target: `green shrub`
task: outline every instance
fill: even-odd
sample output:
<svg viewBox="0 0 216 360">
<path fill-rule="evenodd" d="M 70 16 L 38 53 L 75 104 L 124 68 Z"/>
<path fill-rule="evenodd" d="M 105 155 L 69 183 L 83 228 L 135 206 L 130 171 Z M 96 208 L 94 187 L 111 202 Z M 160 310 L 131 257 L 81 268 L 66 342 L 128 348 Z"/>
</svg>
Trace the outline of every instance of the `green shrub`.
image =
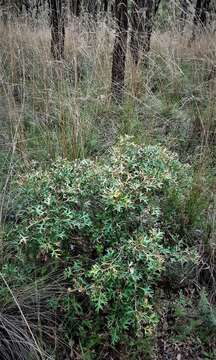
<svg viewBox="0 0 216 360">
<path fill-rule="evenodd" d="M 23 268 L 31 263 L 32 270 L 37 269 L 37 276 L 45 269 L 56 266 L 57 271 L 63 272 L 68 284 L 66 294 L 49 300 L 51 308 L 60 309 L 64 316 L 64 325 L 68 337 L 81 344 L 83 352 L 87 354 L 106 344 L 144 352 L 145 342 L 153 336 L 159 318 L 155 306 L 155 289 L 162 282 L 167 265 L 186 264 L 195 258 L 193 249 L 188 247 L 182 240 L 184 236 L 182 224 L 184 217 L 184 205 L 191 187 L 192 180 L 189 167 L 181 164 L 176 156 L 159 146 L 140 146 L 133 143 L 130 138 L 124 138 L 101 161 L 79 160 L 72 163 L 61 159 L 56 162 L 47 170 L 39 170 L 20 179 L 18 200 L 19 210 L 17 215 L 19 222 L 7 236 L 16 248 L 17 256 L 23 264 Z"/>
</svg>

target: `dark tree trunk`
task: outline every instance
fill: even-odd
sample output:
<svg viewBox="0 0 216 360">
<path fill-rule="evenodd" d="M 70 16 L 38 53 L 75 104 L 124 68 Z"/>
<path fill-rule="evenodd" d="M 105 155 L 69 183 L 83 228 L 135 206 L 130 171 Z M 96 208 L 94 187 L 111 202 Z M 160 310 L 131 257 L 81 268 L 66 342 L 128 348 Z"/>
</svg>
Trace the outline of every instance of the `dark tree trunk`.
<svg viewBox="0 0 216 360">
<path fill-rule="evenodd" d="M 151 37 L 153 28 L 153 20 L 159 8 L 160 0 L 136 0 L 132 3 L 132 7 L 131 26 L 132 27 L 131 34 L 131 40 L 130 45 L 132 57 L 134 64 L 137 65 L 139 61 L 140 57 L 140 52 L 145 54 L 145 53 L 149 52 L 150 48 Z"/>
<path fill-rule="evenodd" d="M 108 0 L 103 0 L 103 12 L 106 13 L 108 12 Z"/>
<path fill-rule="evenodd" d="M 65 0 L 49 0 L 50 12 L 51 35 L 51 53 L 54 59 L 57 60 L 61 60 L 64 58 L 64 54 L 65 32 Z"/>
<path fill-rule="evenodd" d="M 77 17 L 81 16 L 80 15 L 81 9 L 81 0 L 70 0 L 70 8 L 71 14 L 72 14 Z"/>
<path fill-rule="evenodd" d="M 123 96 L 124 89 L 125 69 L 126 58 L 127 48 L 127 43 L 128 21 L 128 0 L 115 0 L 115 16 L 117 28 L 116 31 L 113 51 L 112 72 L 112 92 L 113 98 L 117 101 L 121 101 Z"/>
<path fill-rule="evenodd" d="M 100 3 L 100 9 L 101 13 L 106 14 L 108 11 L 109 5 L 108 7 L 109 3 L 109 0 L 101 0 Z"/>
<path fill-rule="evenodd" d="M 153 26 L 154 8 L 154 1 L 152 0 L 146 0 L 146 14 L 145 33 L 145 40 L 143 46 L 144 53 L 146 53 L 150 51 L 151 36 L 152 34 Z"/>
<path fill-rule="evenodd" d="M 132 4 L 131 15 L 131 31 L 130 48 L 133 61 L 135 65 L 137 65 L 139 60 L 140 44 L 141 37 L 144 35 L 144 8 L 145 0 L 144 1 L 140 0 L 134 0 Z"/>
<path fill-rule="evenodd" d="M 161 0 L 146 0 L 146 14 L 145 33 L 146 34 L 145 36 L 144 51 L 145 53 L 150 51 L 151 42 L 151 38 L 153 29 L 154 22 L 154 18 L 156 15 L 158 11 Z"/>
</svg>

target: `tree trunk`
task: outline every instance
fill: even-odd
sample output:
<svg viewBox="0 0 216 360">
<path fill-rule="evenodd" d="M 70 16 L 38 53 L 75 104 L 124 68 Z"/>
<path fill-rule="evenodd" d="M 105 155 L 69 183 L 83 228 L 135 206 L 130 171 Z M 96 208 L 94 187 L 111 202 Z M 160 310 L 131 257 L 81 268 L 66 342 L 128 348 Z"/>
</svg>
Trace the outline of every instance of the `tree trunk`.
<svg viewBox="0 0 216 360">
<path fill-rule="evenodd" d="M 135 65 L 137 65 L 139 60 L 140 44 L 140 39 L 144 34 L 144 9 L 143 7 L 145 3 L 145 0 L 144 1 L 140 0 L 134 0 L 132 4 L 131 15 L 131 31 L 130 48 L 133 61 Z"/>
<path fill-rule="evenodd" d="M 81 16 L 80 15 L 81 9 L 81 0 L 70 0 L 70 4 L 69 2 L 71 14 L 77 17 Z"/>
<path fill-rule="evenodd" d="M 111 86 L 113 98 L 118 102 L 122 101 L 124 89 L 125 69 L 126 58 L 127 48 L 127 42 L 128 20 L 128 0 L 115 0 L 115 16 L 117 28 L 116 31 L 113 51 L 112 72 L 112 86 Z"/>
<path fill-rule="evenodd" d="M 103 0 L 103 12 L 106 13 L 108 12 L 108 0 Z"/>
<path fill-rule="evenodd" d="M 146 12 L 145 31 L 145 40 L 143 46 L 144 53 L 148 53 L 150 50 L 151 37 L 153 28 L 154 7 L 154 1 L 152 0 L 146 0 Z"/>
<path fill-rule="evenodd" d="M 161 0 L 146 0 L 146 14 L 145 31 L 146 35 L 145 36 L 144 51 L 145 53 L 150 51 L 151 39 L 153 28 L 154 22 L 154 18 L 156 15 L 158 11 Z"/>
<path fill-rule="evenodd" d="M 51 35 L 51 53 L 54 59 L 59 61 L 63 59 L 64 58 L 64 54 L 65 32 L 65 0 L 49 0 L 50 9 L 50 13 Z"/>
<path fill-rule="evenodd" d="M 150 48 L 151 37 L 153 28 L 153 20 L 159 8 L 160 0 L 135 0 L 132 4 L 132 15 L 131 20 L 132 18 L 131 25 L 132 28 L 131 33 L 131 38 L 130 45 L 132 58 L 135 65 L 137 65 L 139 61 L 140 57 L 140 53 L 145 53 L 149 52 Z"/>
</svg>

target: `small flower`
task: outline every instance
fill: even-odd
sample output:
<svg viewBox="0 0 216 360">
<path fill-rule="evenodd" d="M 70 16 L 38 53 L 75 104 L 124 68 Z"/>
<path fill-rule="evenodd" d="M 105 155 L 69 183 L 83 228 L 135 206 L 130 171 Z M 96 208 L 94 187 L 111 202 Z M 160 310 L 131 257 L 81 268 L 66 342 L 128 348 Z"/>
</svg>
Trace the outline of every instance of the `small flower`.
<svg viewBox="0 0 216 360">
<path fill-rule="evenodd" d="M 28 240 L 28 237 L 24 236 L 21 236 L 21 238 L 19 242 L 20 245 L 26 245 Z"/>
</svg>

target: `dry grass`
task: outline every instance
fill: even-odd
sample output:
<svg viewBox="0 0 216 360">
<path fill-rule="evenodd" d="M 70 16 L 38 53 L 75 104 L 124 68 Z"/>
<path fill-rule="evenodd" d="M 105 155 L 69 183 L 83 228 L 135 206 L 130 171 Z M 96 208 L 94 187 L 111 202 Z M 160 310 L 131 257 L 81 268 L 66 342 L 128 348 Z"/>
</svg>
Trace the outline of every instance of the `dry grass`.
<svg viewBox="0 0 216 360">
<path fill-rule="evenodd" d="M 83 21 L 81 24 L 73 23 L 67 30 L 65 56 L 65 61 L 61 64 L 54 63 L 50 56 L 50 33 L 46 24 L 38 29 L 30 28 L 29 24 L 11 24 L 6 31 L 3 27 L 0 31 L 2 40 L 1 51 L 2 64 L 1 71 L 2 87 L 7 98 L 9 106 L 9 112 L 10 134 L 13 140 L 17 136 L 16 143 L 19 151 L 24 157 L 28 157 L 29 134 L 25 130 L 25 123 L 29 120 L 32 126 L 40 132 L 40 137 L 48 147 L 49 156 L 54 157 L 58 154 L 72 158 L 85 155 L 85 147 L 88 136 L 94 126 L 94 119 L 88 115 L 89 106 L 95 109 L 96 116 L 99 108 L 103 108 L 103 114 L 113 112 L 110 102 L 110 90 L 111 62 L 113 39 L 114 34 L 110 25 L 102 21 L 96 26 Z M 205 34 L 188 47 L 188 39 L 181 36 L 177 33 L 166 32 L 162 34 L 155 33 L 152 40 L 152 50 L 149 56 L 149 69 L 142 69 L 142 64 L 135 73 L 129 56 L 127 61 L 126 90 L 127 98 L 132 99 L 132 106 L 140 101 L 151 108 L 151 101 L 159 106 L 158 112 L 160 116 L 161 104 L 161 93 L 165 91 L 169 92 L 178 93 L 180 89 L 185 90 L 185 68 L 187 64 L 191 67 L 188 81 L 194 80 L 194 85 L 203 97 L 208 96 L 210 102 L 215 96 L 215 71 L 214 67 L 215 53 L 215 35 Z M 203 132 L 208 132 L 209 123 L 201 115 L 200 119 Z M 188 98 L 183 99 L 187 103 L 194 99 L 193 94 L 188 94 Z M 103 115 L 98 120 L 103 122 Z M 153 89 L 157 84 L 157 92 Z M 17 134 L 14 128 L 19 128 Z M 39 152 L 41 146 L 39 141 Z"/>
</svg>

